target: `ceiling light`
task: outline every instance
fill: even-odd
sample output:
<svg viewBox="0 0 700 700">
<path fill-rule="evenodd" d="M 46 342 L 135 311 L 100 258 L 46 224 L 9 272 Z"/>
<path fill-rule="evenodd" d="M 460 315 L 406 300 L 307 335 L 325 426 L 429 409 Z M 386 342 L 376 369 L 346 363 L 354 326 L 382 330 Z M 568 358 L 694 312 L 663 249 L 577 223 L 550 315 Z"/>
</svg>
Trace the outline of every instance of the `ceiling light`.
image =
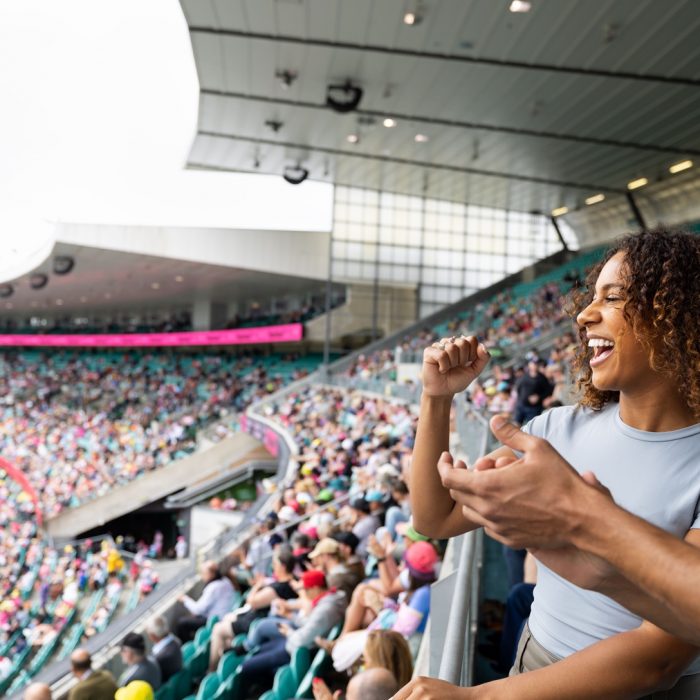
<svg viewBox="0 0 700 700">
<path fill-rule="evenodd" d="M 75 262 L 72 257 L 63 255 L 59 255 L 54 258 L 53 265 L 53 270 L 55 274 L 60 275 L 66 275 L 73 269 Z"/>
<path fill-rule="evenodd" d="M 105 299 L 111 299 L 112 297 L 111 293 L 107 292 L 104 295 Z"/>
<path fill-rule="evenodd" d="M 564 215 L 569 212 L 568 207 L 564 206 L 551 210 L 551 216 L 556 217 Z"/>
<path fill-rule="evenodd" d="M 605 195 L 601 193 L 594 195 L 585 199 L 585 204 L 588 205 L 592 205 L 601 202 L 605 200 Z"/>
<path fill-rule="evenodd" d="M 175 277 L 175 281 L 179 283 L 183 282 L 184 281 L 184 277 L 182 275 L 178 275 Z"/>
<path fill-rule="evenodd" d="M 424 143 L 429 141 L 429 137 L 428 136 L 424 134 L 419 133 L 415 135 L 414 139 L 416 143 Z"/>
<path fill-rule="evenodd" d="M 56 299 L 55 302 L 57 306 L 62 306 L 64 303 L 65 302 L 61 299 Z"/>
<path fill-rule="evenodd" d="M 85 296 L 81 296 L 80 299 L 81 302 L 83 303 L 87 302 L 87 297 Z"/>
<path fill-rule="evenodd" d="M 642 177 L 629 182 L 627 186 L 629 190 L 632 190 L 640 188 L 648 184 L 648 178 Z"/>
<path fill-rule="evenodd" d="M 7 302 L 5 306 L 6 306 L 7 309 L 11 309 L 13 308 L 13 304 L 11 302 Z"/>
<path fill-rule="evenodd" d="M 693 162 L 690 160 L 684 160 L 669 167 L 669 173 L 674 174 L 689 169 L 693 166 Z"/>
<path fill-rule="evenodd" d="M 299 164 L 295 166 L 286 166 L 283 173 L 283 178 L 289 183 L 295 185 L 300 184 L 307 179 L 310 172 Z"/>
<path fill-rule="evenodd" d="M 410 26 L 414 26 L 420 24 L 422 20 L 422 16 L 419 13 L 410 11 L 405 13 L 403 20 L 404 24 Z"/>
<path fill-rule="evenodd" d="M 158 282 L 155 282 L 151 283 L 151 288 L 155 290 L 159 289 L 160 288 L 160 284 Z"/>
<path fill-rule="evenodd" d="M 10 284 L 2 284 L 0 287 L 0 298 L 9 298 L 14 292 L 14 287 Z"/>
<path fill-rule="evenodd" d="M 361 101 L 363 94 L 363 88 L 353 85 L 350 80 L 342 84 L 332 84 L 327 87 L 326 100 L 326 104 L 335 111 L 341 113 L 347 113 L 356 109 Z"/>
<path fill-rule="evenodd" d="M 515 13 L 528 13 L 531 9 L 531 2 L 524 0 L 512 0 L 512 1 L 509 7 L 510 12 Z"/>
<path fill-rule="evenodd" d="M 347 135 L 346 139 L 348 143 L 355 144 L 359 142 L 359 135 L 352 133 Z"/>
<path fill-rule="evenodd" d="M 35 273 L 30 276 L 29 281 L 30 288 L 34 290 L 38 290 L 46 286 L 48 282 L 48 275 L 41 273 Z"/>
<path fill-rule="evenodd" d="M 298 72 L 294 70 L 284 69 L 285 70 L 280 69 L 275 72 L 275 76 L 280 83 L 281 88 L 287 90 L 298 77 Z"/>
<path fill-rule="evenodd" d="M 391 128 L 396 126 L 397 122 L 392 118 L 388 117 L 383 120 L 383 125 L 388 128 Z"/>
</svg>

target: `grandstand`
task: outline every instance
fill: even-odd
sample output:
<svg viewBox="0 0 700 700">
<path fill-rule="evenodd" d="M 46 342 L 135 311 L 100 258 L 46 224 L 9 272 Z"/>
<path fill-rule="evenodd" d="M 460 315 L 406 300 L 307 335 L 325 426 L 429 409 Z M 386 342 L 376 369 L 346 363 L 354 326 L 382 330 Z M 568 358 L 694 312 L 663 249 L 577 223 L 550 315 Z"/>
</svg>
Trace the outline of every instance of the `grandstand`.
<svg viewBox="0 0 700 700">
<path fill-rule="evenodd" d="M 156 700 L 326 699 L 380 667 L 390 670 L 397 689 L 409 673 L 474 687 L 507 675 L 488 633 L 502 628 L 510 573 L 499 546 L 480 530 L 448 540 L 429 539 L 413 529 L 408 485 L 419 411 L 423 350 L 443 338 L 475 334 L 492 355 L 488 368 L 453 403 L 449 419 L 450 452 L 471 464 L 496 446 L 487 419 L 498 412 L 517 417 L 528 376 L 541 377 L 547 388 L 533 397 L 539 411 L 577 400 L 568 372 L 579 337 L 567 306 L 609 243 L 622 233 L 664 224 L 698 231 L 696 77 L 688 66 L 698 49 L 684 30 L 700 21 L 699 9 L 688 0 L 663 11 L 651 3 L 621 22 L 614 0 L 607 0 L 594 20 L 572 1 L 435 3 L 364 0 L 269 0 L 239 3 L 180 0 L 199 83 L 199 114 L 186 169 L 225 177 L 228 172 L 282 175 L 292 188 L 308 178 L 333 185 L 331 230 L 276 230 L 56 222 L 41 245 L 15 262 L 0 284 L 0 696 L 19 700 L 32 682 L 48 683 L 54 698 L 68 698 L 80 682 L 70 658 L 80 648 L 118 681 L 133 670 L 122 643 L 128 633 L 143 634 L 149 654 L 161 648 L 149 625 L 158 616 L 182 637 L 182 666 L 152 687 Z M 377 662 L 372 643 L 393 649 Z"/>
</svg>

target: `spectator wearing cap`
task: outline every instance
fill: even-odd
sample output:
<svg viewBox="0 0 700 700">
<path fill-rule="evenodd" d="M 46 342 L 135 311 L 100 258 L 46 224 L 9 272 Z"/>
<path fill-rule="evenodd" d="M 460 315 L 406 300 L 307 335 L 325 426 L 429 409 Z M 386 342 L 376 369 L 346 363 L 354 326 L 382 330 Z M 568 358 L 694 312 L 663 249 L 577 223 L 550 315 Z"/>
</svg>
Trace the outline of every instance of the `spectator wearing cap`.
<svg viewBox="0 0 700 700">
<path fill-rule="evenodd" d="M 341 531 L 332 534 L 331 537 L 339 543 L 340 547 L 340 552 L 344 559 L 345 566 L 361 581 L 365 575 L 365 562 L 355 553 L 359 544 L 359 540 L 355 534 L 349 531 Z"/>
<path fill-rule="evenodd" d="M 553 386 L 540 370 L 538 357 L 534 355 L 529 355 L 526 371 L 516 384 L 516 401 L 514 418 L 516 423 L 523 425 L 542 413 L 544 400 L 553 393 Z"/>
<path fill-rule="evenodd" d="M 350 500 L 348 505 L 352 527 L 352 532 L 357 536 L 359 543 L 357 550 L 357 554 L 361 557 L 365 557 L 367 553 L 367 543 L 369 538 L 377 529 L 381 524 L 379 518 L 375 515 L 371 515 L 369 502 L 363 496 L 357 496 Z"/>
<path fill-rule="evenodd" d="M 161 671 L 156 661 L 147 655 L 145 649 L 145 640 L 142 634 L 130 632 L 125 637 L 121 644 L 121 659 L 127 667 L 120 677 L 118 683 L 119 687 L 123 688 L 133 681 L 144 681 L 154 690 L 158 690 L 161 684 Z"/>
<path fill-rule="evenodd" d="M 259 646 L 258 652 L 244 661 L 241 668 L 243 686 L 242 697 L 248 697 L 249 690 L 255 683 L 269 687 L 276 671 L 279 667 L 289 662 L 295 650 L 302 647 L 312 648 L 316 637 L 325 637 L 333 627 L 342 621 L 347 605 L 347 599 L 344 593 L 333 588 L 329 589 L 324 572 L 313 569 L 305 572 L 301 576 L 303 602 L 308 611 L 305 615 L 293 622 L 273 618 L 260 622 L 247 640 L 247 647 Z"/>
<path fill-rule="evenodd" d="M 90 654 L 84 649 L 76 649 L 71 655 L 70 659 L 72 672 L 79 682 L 68 692 L 68 700 L 113 700 L 117 686 L 113 676 L 109 671 L 102 669 L 96 671 L 92 669 Z"/>
<path fill-rule="evenodd" d="M 164 617 L 156 616 L 149 621 L 146 627 L 146 633 L 153 645 L 151 652 L 153 657 L 158 664 L 161 670 L 162 682 L 165 683 L 171 677 L 182 669 L 183 660 L 180 640 L 170 632 L 168 624 Z"/>
<path fill-rule="evenodd" d="M 346 566 L 339 541 L 328 537 L 321 540 L 309 554 L 309 558 L 314 567 L 323 571 L 328 578 L 332 576 L 336 586 L 345 593 L 349 600 L 354 589 L 364 577 L 364 571 L 358 576 L 357 569 Z"/>
<path fill-rule="evenodd" d="M 130 682 L 127 686 L 118 689 L 114 696 L 114 700 L 154 700 L 154 691 L 150 684 L 144 681 L 139 680 L 135 680 Z"/>
<path fill-rule="evenodd" d="M 230 579 L 222 573 L 218 564 L 213 561 L 205 561 L 202 566 L 200 574 L 205 586 L 197 601 L 186 595 L 179 598 L 189 614 L 181 616 L 176 623 L 176 635 L 183 642 L 192 640 L 197 630 L 206 624 L 208 619 L 214 616 L 221 618 L 231 610 L 234 601 L 235 591 Z"/>
</svg>

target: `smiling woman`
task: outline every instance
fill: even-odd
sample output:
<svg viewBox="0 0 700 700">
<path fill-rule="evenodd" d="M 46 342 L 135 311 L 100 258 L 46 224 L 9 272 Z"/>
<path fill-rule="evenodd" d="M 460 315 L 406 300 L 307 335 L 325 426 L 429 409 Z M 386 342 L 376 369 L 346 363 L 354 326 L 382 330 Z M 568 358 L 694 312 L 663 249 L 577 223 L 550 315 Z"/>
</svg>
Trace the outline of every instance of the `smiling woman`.
<svg viewBox="0 0 700 700">
<path fill-rule="evenodd" d="M 581 341 L 574 364 L 582 405 L 600 409 L 611 401 L 618 401 L 625 383 L 631 380 L 639 392 L 646 384 L 673 381 L 673 393 L 680 394 L 696 417 L 700 417 L 700 376 L 697 371 L 700 359 L 700 298 L 697 292 L 697 260 L 698 238 L 691 234 L 675 234 L 659 229 L 621 239 L 589 273 L 584 288 L 574 296 L 570 313 L 577 316 Z M 610 351 L 601 346 L 612 343 Z"/>
</svg>

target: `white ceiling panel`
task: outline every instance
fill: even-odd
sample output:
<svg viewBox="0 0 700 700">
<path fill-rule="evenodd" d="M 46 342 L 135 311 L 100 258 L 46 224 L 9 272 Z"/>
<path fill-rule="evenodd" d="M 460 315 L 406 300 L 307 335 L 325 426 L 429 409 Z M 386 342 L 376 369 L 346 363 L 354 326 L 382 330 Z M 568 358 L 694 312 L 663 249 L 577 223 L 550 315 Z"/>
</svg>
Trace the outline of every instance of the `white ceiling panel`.
<svg viewBox="0 0 700 700">
<path fill-rule="evenodd" d="M 574 209 L 594 188 L 623 195 L 628 181 L 641 175 L 654 179 L 667 174 L 667 166 L 686 157 L 700 159 L 700 42 L 695 41 L 700 25 L 700 3 L 687 0 L 664 3 L 647 0 L 538 0 L 529 14 L 508 13 L 509 0 L 443 0 L 425 3 L 423 20 L 411 28 L 403 23 L 403 13 L 415 5 L 399 0 L 181 0 L 190 29 L 202 91 L 198 129 L 189 160 L 190 167 L 280 173 L 286 165 L 301 163 L 314 179 L 360 186 L 377 186 L 417 195 L 427 180 L 432 197 L 478 197 L 478 204 L 544 211 L 564 204 Z M 349 79 L 364 89 L 358 111 L 343 116 L 325 107 L 326 86 Z M 274 74 L 283 68 L 299 72 L 296 80 L 285 90 Z M 382 127 L 383 116 L 392 116 L 399 122 L 393 130 Z M 277 133 L 264 124 L 272 119 L 284 123 Z M 417 133 L 428 135 L 429 143 L 415 144 Z M 354 146 L 345 139 L 351 132 L 361 136 Z"/>
</svg>

